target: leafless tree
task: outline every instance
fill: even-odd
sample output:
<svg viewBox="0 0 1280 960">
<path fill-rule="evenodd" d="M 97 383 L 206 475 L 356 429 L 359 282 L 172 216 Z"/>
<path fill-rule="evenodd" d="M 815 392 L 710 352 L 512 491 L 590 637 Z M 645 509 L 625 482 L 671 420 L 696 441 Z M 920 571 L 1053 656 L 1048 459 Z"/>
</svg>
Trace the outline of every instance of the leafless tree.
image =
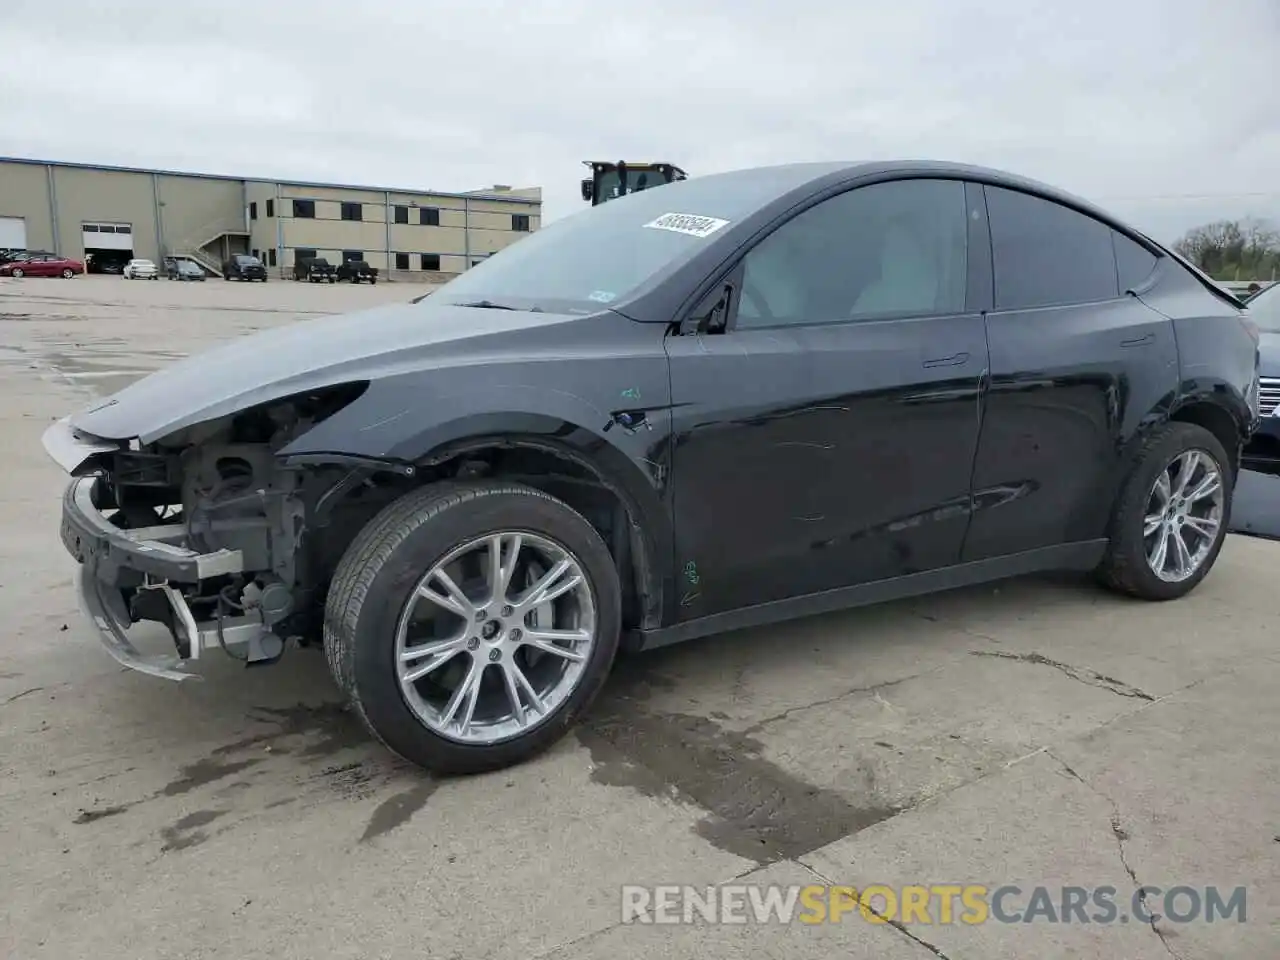
<svg viewBox="0 0 1280 960">
<path fill-rule="evenodd" d="M 1265 220 L 1249 218 L 1244 220 L 1221 220 L 1195 228 L 1174 244 L 1177 251 L 1216 279 L 1225 280 L 1273 279 L 1280 270 L 1280 233 Z"/>
</svg>

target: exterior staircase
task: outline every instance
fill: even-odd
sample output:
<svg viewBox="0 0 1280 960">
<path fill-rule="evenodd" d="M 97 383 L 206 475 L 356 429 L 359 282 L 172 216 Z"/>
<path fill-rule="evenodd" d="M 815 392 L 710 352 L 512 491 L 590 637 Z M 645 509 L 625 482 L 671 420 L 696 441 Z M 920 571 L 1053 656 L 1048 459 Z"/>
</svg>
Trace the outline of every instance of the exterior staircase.
<svg viewBox="0 0 1280 960">
<path fill-rule="evenodd" d="M 250 234 L 244 225 L 230 225 L 224 217 L 199 229 L 191 231 L 191 236 L 204 239 L 197 241 L 181 241 L 173 244 L 166 255 L 172 257 L 189 259 L 197 263 L 210 274 L 219 277 L 223 276 L 222 265 L 224 254 L 231 252 L 228 240 L 233 237 L 242 238 L 247 242 Z"/>
<path fill-rule="evenodd" d="M 215 257 L 202 248 L 193 248 L 177 252 L 172 255 L 179 258 L 185 257 L 198 263 L 203 269 L 217 277 L 223 277 L 222 263 Z"/>
</svg>

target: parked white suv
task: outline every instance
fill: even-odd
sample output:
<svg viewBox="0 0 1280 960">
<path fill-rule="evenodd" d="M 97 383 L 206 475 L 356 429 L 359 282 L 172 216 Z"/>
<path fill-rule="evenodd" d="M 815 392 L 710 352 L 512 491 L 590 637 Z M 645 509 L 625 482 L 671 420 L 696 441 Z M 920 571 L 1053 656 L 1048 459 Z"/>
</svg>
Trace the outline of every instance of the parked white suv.
<svg viewBox="0 0 1280 960">
<path fill-rule="evenodd" d="M 156 280 L 158 276 L 158 269 L 155 263 L 147 259 L 130 259 L 123 270 L 123 279 L 141 279 Z"/>
</svg>

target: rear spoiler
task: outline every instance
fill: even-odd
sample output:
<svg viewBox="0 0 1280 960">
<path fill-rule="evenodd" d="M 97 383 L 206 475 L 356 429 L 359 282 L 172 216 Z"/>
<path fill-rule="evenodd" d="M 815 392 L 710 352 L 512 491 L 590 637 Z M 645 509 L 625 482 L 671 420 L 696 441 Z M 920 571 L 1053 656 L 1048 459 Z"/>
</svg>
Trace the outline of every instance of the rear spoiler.
<svg viewBox="0 0 1280 960">
<path fill-rule="evenodd" d="M 1189 271 L 1194 276 L 1214 295 L 1235 308 L 1243 310 L 1247 309 L 1245 302 L 1215 282 L 1205 273 L 1171 247 L 1167 248 L 1155 244 L 1157 249 L 1162 250 Z M 1155 243 L 1144 236 L 1149 244 Z"/>
</svg>

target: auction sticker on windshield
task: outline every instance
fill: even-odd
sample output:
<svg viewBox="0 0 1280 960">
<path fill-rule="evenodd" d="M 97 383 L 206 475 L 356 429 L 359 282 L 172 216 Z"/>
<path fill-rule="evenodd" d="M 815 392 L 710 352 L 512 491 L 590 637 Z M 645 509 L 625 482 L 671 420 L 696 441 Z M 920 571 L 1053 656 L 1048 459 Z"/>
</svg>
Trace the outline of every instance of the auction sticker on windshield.
<svg viewBox="0 0 1280 960">
<path fill-rule="evenodd" d="M 707 237 L 729 224 L 729 220 L 712 217 L 679 213 L 666 213 L 653 221 L 644 225 L 647 228 L 665 230 L 701 238 Z"/>
</svg>

